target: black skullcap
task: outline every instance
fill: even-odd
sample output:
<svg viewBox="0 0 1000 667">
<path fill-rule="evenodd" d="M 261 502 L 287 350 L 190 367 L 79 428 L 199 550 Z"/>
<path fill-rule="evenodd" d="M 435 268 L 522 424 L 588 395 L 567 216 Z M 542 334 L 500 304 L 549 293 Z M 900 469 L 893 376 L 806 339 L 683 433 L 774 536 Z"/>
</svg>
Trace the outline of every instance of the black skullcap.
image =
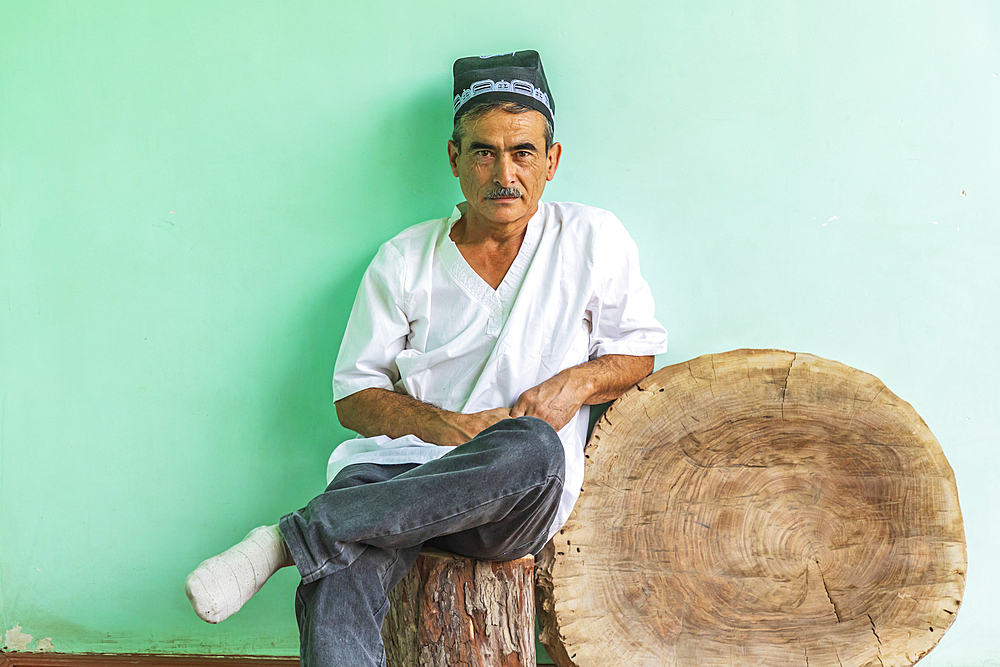
<svg viewBox="0 0 1000 667">
<path fill-rule="evenodd" d="M 456 124 L 461 115 L 480 102 L 509 101 L 528 106 L 542 113 L 553 125 L 555 106 L 544 73 L 539 55 L 534 49 L 490 56 L 476 56 L 461 58 L 454 63 L 454 103 Z"/>
</svg>

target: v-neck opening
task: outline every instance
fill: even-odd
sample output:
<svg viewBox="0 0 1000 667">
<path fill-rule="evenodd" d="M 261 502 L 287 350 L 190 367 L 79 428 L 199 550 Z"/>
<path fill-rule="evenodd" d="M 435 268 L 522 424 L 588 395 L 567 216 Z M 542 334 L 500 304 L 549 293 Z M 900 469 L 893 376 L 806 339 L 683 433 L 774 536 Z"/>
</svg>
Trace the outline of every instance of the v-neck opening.
<svg viewBox="0 0 1000 667">
<path fill-rule="evenodd" d="M 444 244 L 452 256 L 450 264 L 453 275 L 475 295 L 483 304 L 493 308 L 510 302 L 517 292 L 536 249 L 541 230 L 540 218 L 542 214 L 541 204 L 529 221 L 518 252 L 496 290 L 481 276 L 473 268 L 450 236 L 451 230 L 466 211 L 468 203 L 464 202 L 456 206 L 455 210 L 447 222 Z"/>
</svg>

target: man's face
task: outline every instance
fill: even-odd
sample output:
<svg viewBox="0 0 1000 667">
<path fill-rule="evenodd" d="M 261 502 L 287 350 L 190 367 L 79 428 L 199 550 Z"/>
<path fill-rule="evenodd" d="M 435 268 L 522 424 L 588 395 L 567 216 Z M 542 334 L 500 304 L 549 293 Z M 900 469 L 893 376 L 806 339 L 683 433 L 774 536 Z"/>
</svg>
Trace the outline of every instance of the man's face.
<svg viewBox="0 0 1000 667">
<path fill-rule="evenodd" d="M 468 215 L 477 221 L 495 224 L 526 223 L 535 212 L 546 182 L 554 177 L 561 153 L 561 146 L 556 142 L 546 154 L 545 145 L 545 118 L 538 112 L 511 113 L 498 108 L 466 123 L 460 152 L 453 142 L 447 142 L 453 175 L 459 178 L 462 191 L 469 204 Z"/>
</svg>

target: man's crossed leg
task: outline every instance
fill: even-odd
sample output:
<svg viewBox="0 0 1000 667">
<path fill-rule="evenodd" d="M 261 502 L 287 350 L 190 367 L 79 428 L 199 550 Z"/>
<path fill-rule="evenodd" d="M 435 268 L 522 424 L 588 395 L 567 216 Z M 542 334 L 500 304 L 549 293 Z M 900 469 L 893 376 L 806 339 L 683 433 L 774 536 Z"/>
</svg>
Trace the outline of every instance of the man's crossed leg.
<svg viewBox="0 0 1000 667">
<path fill-rule="evenodd" d="M 295 563 L 303 579 L 295 597 L 303 665 L 380 665 L 384 659 L 380 635 L 381 622 L 388 610 L 387 592 L 409 572 L 423 543 L 466 556 L 490 560 L 510 560 L 541 550 L 561 497 L 565 471 L 563 445 L 549 424 L 531 417 L 503 420 L 439 459 L 420 465 L 355 464 L 342 469 L 324 493 L 313 499 L 306 507 L 283 517 L 279 525 L 254 529 L 242 543 L 203 563 L 188 578 L 187 593 L 200 618 L 217 623 L 238 610 L 278 568 Z"/>
</svg>

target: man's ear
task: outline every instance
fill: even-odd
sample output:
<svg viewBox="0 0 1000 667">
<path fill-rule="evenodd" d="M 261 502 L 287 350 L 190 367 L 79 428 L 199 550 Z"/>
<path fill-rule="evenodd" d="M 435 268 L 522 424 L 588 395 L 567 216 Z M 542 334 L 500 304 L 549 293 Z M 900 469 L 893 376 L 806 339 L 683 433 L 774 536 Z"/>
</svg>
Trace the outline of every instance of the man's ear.
<svg viewBox="0 0 1000 667">
<path fill-rule="evenodd" d="M 452 172 L 455 177 L 459 177 L 458 162 L 460 152 L 459 149 L 450 138 L 447 143 L 447 149 Z"/>
<path fill-rule="evenodd" d="M 553 180 L 561 157 L 561 144 L 557 142 L 550 147 L 546 157 L 547 161 L 547 169 L 546 180 L 549 181 Z"/>
</svg>

